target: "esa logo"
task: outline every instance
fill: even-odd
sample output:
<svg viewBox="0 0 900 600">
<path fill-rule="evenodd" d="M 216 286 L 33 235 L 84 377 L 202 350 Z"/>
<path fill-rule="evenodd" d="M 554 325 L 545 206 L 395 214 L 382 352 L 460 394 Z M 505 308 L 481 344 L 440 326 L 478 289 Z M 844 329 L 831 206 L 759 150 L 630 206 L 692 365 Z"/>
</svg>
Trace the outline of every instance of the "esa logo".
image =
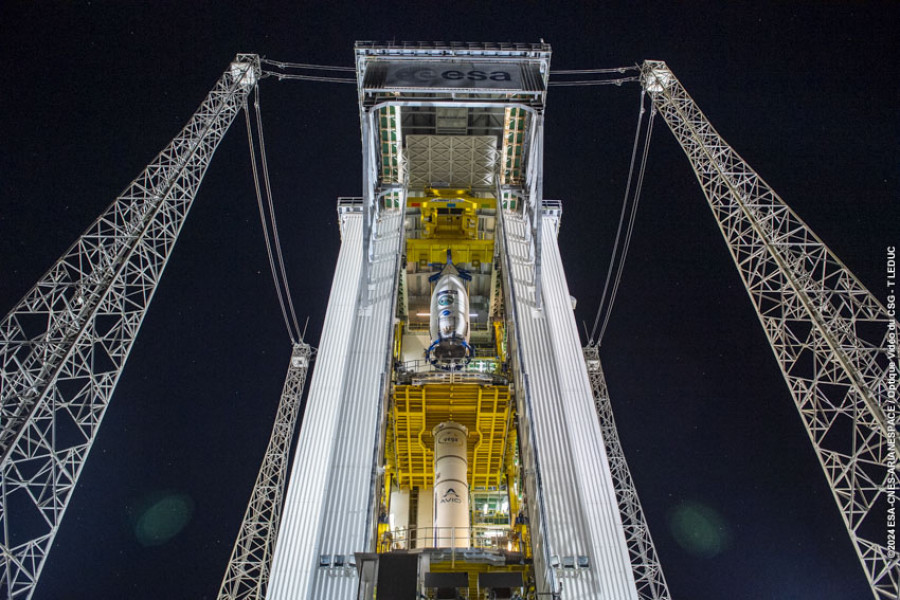
<svg viewBox="0 0 900 600">
<path fill-rule="evenodd" d="M 442 79 L 455 80 L 459 80 L 464 79 L 473 81 L 477 81 L 489 79 L 493 81 L 510 81 L 511 77 L 509 73 L 505 71 L 498 71 L 486 72 L 478 70 L 474 70 L 465 72 L 456 70 L 449 70 L 441 73 Z"/>
<path fill-rule="evenodd" d="M 416 69 L 409 68 L 397 71 L 395 75 L 397 79 L 404 81 L 417 82 L 427 82 L 439 79 L 454 81 L 462 80 L 477 81 L 489 80 L 494 81 L 511 81 L 511 74 L 506 71 L 491 71 L 471 70 L 467 71 L 455 70 L 447 70 L 439 72 L 433 69 L 426 68 Z"/>
</svg>

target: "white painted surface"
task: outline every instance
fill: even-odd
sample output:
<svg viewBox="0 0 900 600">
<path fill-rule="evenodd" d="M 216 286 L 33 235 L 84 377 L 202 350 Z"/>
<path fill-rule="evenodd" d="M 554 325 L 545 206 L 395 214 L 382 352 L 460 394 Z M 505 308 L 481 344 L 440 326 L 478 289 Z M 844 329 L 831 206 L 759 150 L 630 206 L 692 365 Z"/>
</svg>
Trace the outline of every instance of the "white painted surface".
<svg viewBox="0 0 900 600">
<path fill-rule="evenodd" d="M 386 393 L 397 277 L 399 272 L 400 213 L 386 213 L 382 215 L 363 303 L 358 292 L 362 259 L 362 215 L 346 215 L 342 235 L 343 240 L 318 355 L 285 504 L 267 597 L 271 600 L 342 600 L 352 597 L 356 587 L 355 570 L 352 574 L 319 567 L 319 555 L 343 555 L 347 564 L 355 552 L 372 551 L 374 523 L 379 508 L 373 492 L 376 475 L 378 437 Z"/>
<path fill-rule="evenodd" d="M 435 547 L 446 547 L 465 548 L 469 546 L 469 487 L 467 477 L 467 430 L 465 426 L 452 421 L 445 421 L 434 428 L 434 527 Z"/>
<path fill-rule="evenodd" d="M 637 600 L 637 593 L 602 437 L 594 410 L 593 401 L 556 238 L 558 219 L 549 217 L 542 218 L 542 309 L 535 308 L 534 269 L 526 223 L 515 214 L 505 213 L 504 246 L 508 255 L 506 263 L 513 288 L 512 301 L 515 323 L 515 344 L 518 348 L 521 371 L 517 377 L 523 442 L 529 445 L 522 453 L 526 469 L 534 469 L 536 474 L 526 478 L 533 535 L 536 541 L 535 564 L 544 592 L 554 576 L 547 560 L 553 557 L 589 556 L 590 569 L 565 570 L 565 597 L 602 600 Z"/>
<path fill-rule="evenodd" d="M 433 488 L 419 488 L 417 496 L 417 516 L 416 520 L 417 532 L 415 547 L 420 548 L 432 547 L 433 543 L 432 533 L 433 521 Z"/>
</svg>

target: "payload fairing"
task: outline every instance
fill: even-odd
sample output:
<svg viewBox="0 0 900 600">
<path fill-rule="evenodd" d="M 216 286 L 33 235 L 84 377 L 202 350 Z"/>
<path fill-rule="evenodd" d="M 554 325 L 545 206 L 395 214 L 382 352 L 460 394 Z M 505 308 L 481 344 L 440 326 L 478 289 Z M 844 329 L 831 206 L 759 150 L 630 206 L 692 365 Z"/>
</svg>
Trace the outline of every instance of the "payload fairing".
<svg viewBox="0 0 900 600">
<path fill-rule="evenodd" d="M 465 284 L 465 280 L 471 280 L 471 276 L 465 271 L 460 271 L 451 261 L 451 251 L 447 250 L 447 263 L 441 266 L 441 270 L 433 276 L 435 283 L 430 306 L 430 334 L 433 341 L 426 351 L 426 357 L 431 364 L 446 370 L 460 369 L 470 362 L 473 350 L 469 344 L 470 328 L 469 299 Z"/>
</svg>

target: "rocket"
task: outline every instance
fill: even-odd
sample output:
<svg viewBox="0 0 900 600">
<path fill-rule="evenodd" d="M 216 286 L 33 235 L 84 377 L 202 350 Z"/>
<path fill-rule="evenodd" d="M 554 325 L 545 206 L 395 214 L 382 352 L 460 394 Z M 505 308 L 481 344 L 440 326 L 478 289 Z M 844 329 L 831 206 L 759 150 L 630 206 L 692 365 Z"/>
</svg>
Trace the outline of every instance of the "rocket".
<svg viewBox="0 0 900 600">
<path fill-rule="evenodd" d="M 430 281 L 436 282 L 432 293 L 430 309 L 430 334 L 433 341 L 425 353 L 427 360 L 440 369 L 449 370 L 460 369 L 471 360 L 472 350 L 469 344 L 470 327 L 469 316 L 469 300 L 464 281 L 472 279 L 466 270 L 457 268 L 452 262 L 450 249 L 448 250 L 446 264 L 434 264 L 442 269 L 430 277 Z"/>
</svg>

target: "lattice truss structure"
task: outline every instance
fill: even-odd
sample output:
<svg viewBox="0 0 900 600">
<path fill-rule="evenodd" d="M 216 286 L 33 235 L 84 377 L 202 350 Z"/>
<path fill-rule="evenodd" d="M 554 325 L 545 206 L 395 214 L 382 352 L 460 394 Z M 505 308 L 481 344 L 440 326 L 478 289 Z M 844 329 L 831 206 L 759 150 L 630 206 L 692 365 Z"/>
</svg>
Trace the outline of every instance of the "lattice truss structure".
<svg viewBox="0 0 900 600">
<path fill-rule="evenodd" d="M 599 421 L 623 526 L 638 595 L 641 600 L 672 600 L 662 569 L 625 457 L 617 432 L 608 390 L 597 346 L 586 346 L 583 352 L 592 390 L 596 412 Z"/>
<path fill-rule="evenodd" d="M 291 441 L 297 423 L 311 356 L 310 347 L 303 342 L 294 345 L 271 436 L 233 550 L 218 596 L 218 600 L 260 600 L 265 598 L 272 558 L 277 539 L 286 481 Z"/>
<path fill-rule="evenodd" d="M 410 135 L 406 135 L 410 175 L 409 188 L 418 189 L 441 182 L 451 186 L 493 188 L 498 157 L 497 136 Z"/>
<path fill-rule="evenodd" d="M 896 487 L 895 456 L 897 442 L 892 420 L 885 416 L 896 408 L 888 389 L 888 334 L 898 326 L 885 309 L 828 248 L 736 152 L 725 143 L 664 63 L 650 60 L 642 65 L 642 84 L 688 156 L 750 296 L 832 490 L 875 597 L 880 600 L 896 599 L 900 593 L 900 566 L 896 553 L 887 547 L 888 524 L 887 497 Z"/>
<path fill-rule="evenodd" d="M 184 128 L 38 282 L 0 324 L 0 512 L 0 595 L 10 599 L 30 597 L 115 387 L 157 285 L 212 156 L 260 74 L 256 55 L 238 55 Z"/>
</svg>

